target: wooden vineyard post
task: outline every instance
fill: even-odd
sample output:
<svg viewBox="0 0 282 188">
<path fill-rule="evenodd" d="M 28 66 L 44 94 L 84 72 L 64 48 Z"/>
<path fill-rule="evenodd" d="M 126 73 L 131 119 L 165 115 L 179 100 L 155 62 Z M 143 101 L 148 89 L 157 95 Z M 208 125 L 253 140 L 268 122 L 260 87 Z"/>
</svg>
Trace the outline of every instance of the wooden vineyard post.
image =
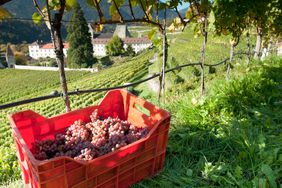
<svg viewBox="0 0 282 188">
<path fill-rule="evenodd" d="M 236 37 L 238 38 L 232 38 L 234 39 L 230 40 L 230 57 L 227 65 L 226 80 L 229 80 L 230 76 L 231 68 L 231 64 L 233 60 L 234 54 L 234 50 L 237 45 L 238 45 L 240 38 L 241 37 Z"/>
<path fill-rule="evenodd" d="M 234 46 L 232 42 L 229 43 L 231 43 L 230 52 L 230 57 L 227 65 L 226 80 L 229 80 L 231 68 L 231 63 L 233 59 L 234 51 Z"/>
<path fill-rule="evenodd" d="M 251 52 L 250 41 L 250 35 L 248 30 L 246 37 L 247 39 L 247 47 L 248 51 L 247 54 L 248 52 L 247 57 L 248 55 L 247 65 L 249 65 L 251 56 Z"/>
<path fill-rule="evenodd" d="M 54 14 L 54 21 L 51 20 L 50 12 L 49 7 L 48 0 L 46 0 L 47 14 L 50 25 L 49 29 L 51 34 L 51 39 L 55 50 L 56 60 L 57 63 L 59 68 L 60 80 L 62 91 L 62 96 L 65 104 L 66 110 L 67 112 L 71 111 L 69 98 L 67 93 L 68 91 L 65 73 L 64 67 L 64 63 L 63 44 L 61 34 L 61 22 L 65 7 L 65 0 L 60 0 L 61 6 L 59 13 Z"/>
<path fill-rule="evenodd" d="M 204 26 L 203 31 L 204 39 L 202 47 L 201 56 L 201 65 L 200 63 L 201 69 L 201 81 L 200 96 L 203 96 L 205 91 L 204 75 L 204 71 L 205 57 L 205 49 L 207 41 L 207 30 L 206 32 L 207 26 L 207 17 L 205 14 L 204 19 Z"/>
<path fill-rule="evenodd" d="M 164 15 L 165 13 L 164 18 L 165 16 L 164 21 L 164 23 L 162 32 L 163 38 L 163 44 L 162 42 L 163 48 L 163 54 L 162 65 L 162 69 L 160 77 L 160 81 L 159 94 L 159 101 L 162 95 L 163 98 L 163 102 L 165 102 L 165 70 L 167 62 L 168 50 L 167 38 L 166 31 L 166 10 L 165 8 Z"/>
<path fill-rule="evenodd" d="M 261 55 L 261 51 L 262 39 L 263 31 L 262 27 L 257 27 L 257 36 L 256 45 L 254 58 L 258 59 Z"/>
</svg>

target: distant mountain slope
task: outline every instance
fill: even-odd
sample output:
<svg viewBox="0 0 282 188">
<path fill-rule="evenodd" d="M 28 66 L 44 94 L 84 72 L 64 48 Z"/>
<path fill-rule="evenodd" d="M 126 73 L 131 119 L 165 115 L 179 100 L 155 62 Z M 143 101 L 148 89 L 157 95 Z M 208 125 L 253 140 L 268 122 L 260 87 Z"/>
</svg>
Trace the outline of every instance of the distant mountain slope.
<svg viewBox="0 0 282 188">
<path fill-rule="evenodd" d="M 34 24 L 35 23 L 28 21 L 11 20 L 7 21 L 4 21 L 0 22 L 0 44 L 12 43 L 13 44 L 19 44 L 24 42 L 31 43 L 37 40 L 41 41 L 46 42 L 50 41 L 50 32 L 47 28 L 43 23 L 38 25 Z M 64 39 L 66 35 L 66 30 L 64 26 L 62 29 L 62 35 Z"/>
<path fill-rule="evenodd" d="M 30 19 L 32 15 L 36 10 L 33 4 L 32 0 L 13 0 L 3 6 L 6 8 L 15 16 L 13 17 L 22 18 L 28 18 Z M 78 0 L 81 6 L 83 11 L 84 11 L 85 17 L 88 21 L 93 20 L 98 20 L 98 15 L 96 10 L 87 5 L 87 4 L 85 0 Z M 111 17 L 109 15 L 109 8 L 110 4 L 106 1 L 105 0 L 101 1 L 101 7 L 104 14 L 105 12 L 105 17 L 107 18 Z M 121 12 L 124 18 L 128 19 L 132 18 L 128 7 L 121 7 Z M 134 9 L 135 17 L 139 18 L 143 17 L 143 13 L 141 9 L 135 7 Z M 175 17 L 176 15 L 173 11 L 169 10 L 167 10 L 167 18 L 169 19 Z M 65 16 L 65 20 L 69 20 L 70 14 L 71 13 L 67 13 Z M 164 16 L 163 15 L 163 11 L 160 12 L 160 16 L 161 20 Z M 41 1 L 41 5 L 44 5 L 43 1 Z"/>
<path fill-rule="evenodd" d="M 19 20 L 22 19 L 31 19 L 32 15 L 36 10 L 33 4 L 32 0 L 13 0 L 3 6 L 13 14 L 14 20 L 8 21 L 4 21 L 0 22 L 0 43 L 7 43 L 9 42 L 14 44 L 21 43 L 25 41 L 30 43 L 36 40 L 50 41 L 50 34 L 48 30 L 44 24 L 39 25 L 35 25 L 32 20 Z M 89 22 L 94 22 L 92 21 L 98 20 L 98 15 L 96 10 L 87 5 L 86 0 L 78 0 L 84 12 L 86 20 Z M 105 17 L 110 19 L 109 8 L 110 4 L 104 0 L 101 3 L 101 7 Z M 132 18 L 128 7 L 121 7 L 121 13 L 125 19 L 130 19 Z M 136 18 L 141 18 L 144 16 L 143 12 L 140 8 L 134 7 L 134 13 Z M 169 20 L 174 18 L 176 15 L 173 11 L 169 10 L 167 12 L 167 17 Z M 66 21 L 70 20 L 71 12 L 67 12 L 64 17 L 64 20 Z M 159 16 L 162 20 L 164 16 L 164 11 L 161 11 Z M 65 26 L 62 31 L 64 39 L 66 35 Z M 44 5 L 44 1 L 38 1 L 43 5 Z M 64 26 L 68 25 L 65 21 Z"/>
</svg>

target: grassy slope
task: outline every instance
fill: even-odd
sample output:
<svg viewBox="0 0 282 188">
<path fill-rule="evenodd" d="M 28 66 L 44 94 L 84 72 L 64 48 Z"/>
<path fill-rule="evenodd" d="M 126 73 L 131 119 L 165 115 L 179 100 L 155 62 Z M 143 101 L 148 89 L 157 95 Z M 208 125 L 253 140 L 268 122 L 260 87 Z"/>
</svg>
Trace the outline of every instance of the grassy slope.
<svg viewBox="0 0 282 188">
<path fill-rule="evenodd" d="M 59 76 L 57 72 L 53 71 L 40 71 L 22 70 L 4 69 L 0 69 L 0 78 L 1 82 L 0 87 L 1 95 L 0 100 L 0 104 L 19 100 L 28 98 L 34 96 L 38 96 L 43 93 L 48 94 L 51 92 L 50 88 L 58 89 L 60 84 L 59 80 Z M 67 81 L 70 82 L 79 78 L 86 76 L 90 74 L 89 72 L 79 71 L 80 72 L 74 71 L 70 71 L 72 72 L 67 71 L 66 73 Z"/>
<path fill-rule="evenodd" d="M 194 37 L 193 31 L 188 26 L 183 33 L 169 33 L 168 36 L 169 49 L 168 50 L 168 59 L 167 68 L 170 68 L 188 63 L 194 63 L 198 62 L 201 58 L 201 52 L 203 37 Z M 176 71 L 166 74 L 166 87 L 170 89 L 168 91 L 178 92 L 180 87 L 182 92 L 183 90 L 187 92 L 196 88 L 200 85 L 198 82 L 200 78 L 200 69 L 199 65 L 194 67 L 187 67 L 180 70 Z M 206 55 L 205 60 L 206 64 L 213 64 L 217 63 L 221 61 L 229 56 L 230 52 L 229 36 L 214 36 L 211 34 L 209 34 L 206 49 Z M 212 79 L 219 76 L 224 77 L 224 72 L 226 68 L 226 65 L 222 65 L 215 67 L 215 74 L 209 74 L 209 69 L 206 65 L 205 70 L 206 80 Z M 136 88 L 141 92 L 142 97 L 149 98 L 153 96 L 156 97 L 157 95 L 147 90 L 147 83 L 143 84 Z M 162 57 L 158 57 L 157 61 L 149 67 L 149 73 L 151 74 L 160 71 L 162 66 Z M 235 49 L 235 53 L 238 52 L 246 51 L 247 45 L 245 36 L 242 36 L 239 44 Z M 236 66 L 236 63 L 245 63 L 247 59 L 243 56 L 235 56 L 234 59 L 233 66 Z M 254 44 L 255 36 L 251 36 L 251 43 Z M 210 85 L 206 85 L 207 89 L 209 89 Z M 156 79 L 156 83 L 158 83 L 158 79 Z"/>
<path fill-rule="evenodd" d="M 10 102 L 16 100 L 29 98 L 47 94 L 54 90 L 59 89 L 59 84 L 57 74 L 54 72 L 8 70 L 1 70 L 1 77 L 0 82 L 2 95 L 0 97 L 0 101 Z M 0 111 L 0 120 L 1 124 L 0 129 L 0 184 L 10 179 L 15 179 L 19 178 L 19 171 L 9 124 L 7 119 L 7 115 L 14 112 L 27 109 L 31 109 L 45 116 L 49 117 L 64 112 L 64 107 L 62 99 L 58 98 L 16 107 Z M 77 72 L 72 73 L 68 73 L 70 83 L 68 86 L 70 90 L 78 89 L 88 89 L 115 86 L 120 85 L 133 80 L 147 73 L 147 60 L 152 56 L 153 52 L 145 52 L 138 56 L 133 58 L 129 61 L 94 74 Z M 105 92 L 85 94 L 77 96 L 71 96 L 70 99 L 72 103 L 72 108 L 75 109 L 91 105 L 96 103 L 103 96 Z M 15 85 L 15 87 L 11 87 L 11 85 Z M 16 74 L 18 76 L 12 76 Z M 9 98 L 6 96 L 12 96 Z"/>
<path fill-rule="evenodd" d="M 248 67 L 244 64 L 238 65 L 233 71 L 233 77 L 228 83 L 219 76 L 207 81 L 207 84 L 213 85 L 205 98 L 197 101 L 196 104 L 192 104 L 193 98 L 198 94 L 197 90 L 187 93 L 183 93 L 167 96 L 168 101 L 174 101 L 162 106 L 171 112 L 172 118 L 164 170 L 155 177 L 146 179 L 132 187 L 141 188 L 162 187 L 167 188 L 180 187 L 275 187 L 281 185 L 282 172 L 281 168 L 282 162 L 281 134 L 282 122 L 282 77 L 281 73 L 282 69 L 282 59 L 271 59 L 264 62 L 254 62 Z M 20 187 L 23 185 L 19 181 L 9 185 L 9 187 Z"/>
<path fill-rule="evenodd" d="M 164 106 L 172 113 L 172 119 L 168 145 L 167 155 L 164 170 L 157 176 L 141 182 L 133 187 L 168 187 L 166 188 L 178 187 L 281 187 L 282 183 L 282 145 L 282 131 L 282 77 L 281 73 L 282 69 L 282 59 L 273 59 L 263 62 L 254 62 L 248 67 L 244 64 L 239 65 L 233 70 L 232 79 L 227 83 L 220 75 L 206 82 L 211 88 L 204 99 L 198 99 L 194 97 L 198 95 L 197 89 L 188 93 L 183 93 L 167 96 L 168 103 Z M 196 104 L 192 104 L 193 98 L 198 100 Z"/>
<path fill-rule="evenodd" d="M 263 62 L 252 62 L 250 66 L 246 66 L 246 59 L 237 58 L 233 63 L 230 82 L 225 82 L 225 65 L 218 67 L 215 74 L 209 74 L 206 69 L 206 80 L 207 94 L 204 99 L 199 99 L 199 77 L 192 76 L 192 67 L 176 73 L 185 79 L 184 83 L 175 83 L 175 75 L 167 74 L 168 82 L 174 82 L 166 92 L 166 104 L 162 106 L 172 112 L 172 121 L 168 145 L 168 149 L 164 171 L 154 178 L 148 179 L 139 183 L 135 187 L 231 187 L 281 187 L 282 182 L 281 178 L 282 152 L 281 143 L 282 115 L 282 94 L 281 59 L 274 59 Z M 190 61 L 195 62 L 200 58 L 201 39 L 194 39 L 190 31 L 175 36 L 170 36 L 169 61 L 173 56 L 177 62 L 171 64 L 183 64 Z M 228 37 L 214 38 L 209 38 L 206 62 L 210 64 L 216 63 L 229 55 Z M 142 96 L 158 104 L 155 94 L 149 91 L 146 84 L 137 87 Z M 244 50 L 245 43 L 242 39 L 236 51 Z M 158 71 L 159 64 L 150 67 L 151 72 Z M 194 100 L 198 101 L 196 105 L 191 104 Z"/>
<path fill-rule="evenodd" d="M 282 98 L 281 93 L 281 60 L 266 61 L 264 65 L 254 62 L 247 68 L 245 61 L 237 61 L 231 75 L 232 80 L 228 82 L 224 81 L 225 75 L 224 68 L 218 68 L 215 74 L 207 74 L 207 96 L 203 99 L 198 99 L 198 78 L 190 80 L 192 70 L 181 73 L 186 80 L 167 91 L 166 105 L 161 105 L 172 113 L 172 119 L 165 168 L 158 176 L 143 181 L 133 187 L 252 187 L 275 187 L 274 184 L 281 184 L 281 164 L 282 160 L 281 147 L 281 113 L 282 115 L 281 102 Z M 184 64 L 190 59 L 194 61 L 198 60 L 202 39 L 194 39 L 189 31 L 171 38 L 170 58 L 174 55 L 178 64 Z M 211 45 L 207 51 L 207 63 L 213 63 L 229 55 L 228 42 L 228 37 L 209 39 Z M 145 91 L 140 94 L 156 104 L 156 96 L 147 90 L 147 84 L 142 84 L 139 88 Z M 192 97 L 198 100 L 197 105 L 192 105 Z M 76 84 L 71 85 L 74 89 Z"/>
</svg>

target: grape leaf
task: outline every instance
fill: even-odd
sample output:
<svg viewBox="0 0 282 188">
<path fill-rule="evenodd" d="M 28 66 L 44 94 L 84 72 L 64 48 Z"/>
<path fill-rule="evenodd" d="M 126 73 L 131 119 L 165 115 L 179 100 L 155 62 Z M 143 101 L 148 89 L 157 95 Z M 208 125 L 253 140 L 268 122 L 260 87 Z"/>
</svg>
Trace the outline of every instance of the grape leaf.
<svg viewBox="0 0 282 188">
<path fill-rule="evenodd" d="M 41 15 L 39 13 L 35 12 L 34 12 L 32 16 L 32 20 L 35 21 L 33 22 L 37 24 L 40 23 L 40 22 L 42 19 Z"/>
<path fill-rule="evenodd" d="M 66 10 L 69 10 L 73 8 L 76 4 L 76 0 L 66 0 Z"/>
<path fill-rule="evenodd" d="M 0 20 L 3 19 L 7 18 L 11 18 L 12 16 L 9 11 L 8 12 L 5 8 L 1 7 L 0 8 Z"/>
</svg>

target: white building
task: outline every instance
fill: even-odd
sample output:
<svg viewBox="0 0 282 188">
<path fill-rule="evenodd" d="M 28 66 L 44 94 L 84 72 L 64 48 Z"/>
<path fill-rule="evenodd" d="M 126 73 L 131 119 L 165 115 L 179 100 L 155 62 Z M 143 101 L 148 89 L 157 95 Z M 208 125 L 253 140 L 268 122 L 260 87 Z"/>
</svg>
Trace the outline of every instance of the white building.
<svg viewBox="0 0 282 188">
<path fill-rule="evenodd" d="M 113 36 L 116 35 L 120 37 L 123 40 L 124 44 L 124 49 L 127 49 L 128 45 L 131 45 L 136 54 L 137 53 L 151 46 L 152 42 L 146 37 L 142 37 L 134 38 L 131 37 L 126 25 L 117 25 L 117 26 L 114 33 L 103 33 L 94 35 L 92 29 L 90 29 L 91 35 L 92 37 L 93 35 L 92 41 L 94 56 L 98 56 L 102 57 L 107 55 L 106 52 L 106 46 Z M 53 45 L 50 43 L 42 45 L 40 45 L 40 44 L 36 42 L 29 45 L 29 53 L 30 57 L 34 58 L 34 59 L 50 57 L 51 58 L 55 58 L 55 55 Z M 68 44 L 69 43 L 64 43 L 64 55 L 67 56 Z"/>
<path fill-rule="evenodd" d="M 43 44 L 37 43 L 39 42 L 35 42 L 30 45 L 29 46 L 29 56 L 35 59 L 44 58 L 50 57 L 51 58 L 56 58 L 54 48 L 52 43 Z M 64 47 L 63 51 L 65 56 L 67 56 L 68 43 L 64 43 Z"/>
<path fill-rule="evenodd" d="M 152 44 L 152 43 L 147 37 L 143 37 L 141 38 L 122 38 L 122 39 L 124 43 L 124 49 L 126 50 L 129 45 L 131 45 L 136 54 L 137 53 L 145 49 L 150 47 Z M 107 43 L 112 39 L 110 38 L 95 38 L 92 43 L 93 43 L 94 56 L 106 56 L 106 47 Z"/>
</svg>

